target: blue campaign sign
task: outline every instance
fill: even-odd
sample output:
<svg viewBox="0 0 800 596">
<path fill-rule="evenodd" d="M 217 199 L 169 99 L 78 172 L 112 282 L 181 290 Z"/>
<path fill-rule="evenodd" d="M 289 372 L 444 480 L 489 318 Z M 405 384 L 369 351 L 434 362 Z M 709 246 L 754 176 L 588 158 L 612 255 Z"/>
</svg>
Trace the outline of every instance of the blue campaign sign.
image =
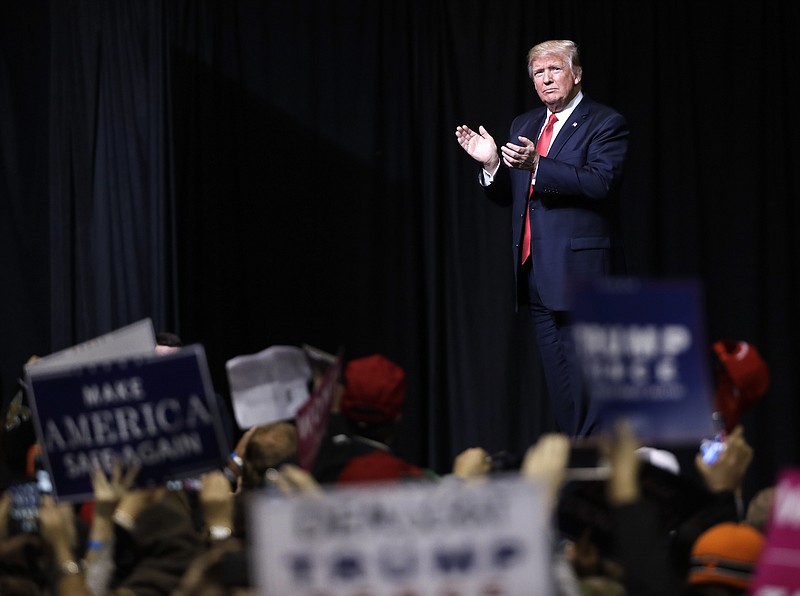
<svg viewBox="0 0 800 596">
<path fill-rule="evenodd" d="M 714 435 L 713 397 L 701 286 L 698 282 L 690 280 L 651 280 L 631 278 L 607 278 L 576 285 L 573 336 L 586 383 L 602 429 L 610 430 L 617 419 L 628 418 L 640 439 L 664 443 L 686 443 Z"/>
<path fill-rule="evenodd" d="M 53 483 L 55 495 L 61 500 L 78 501 L 92 499 L 91 473 L 97 464 L 110 473 L 114 460 L 121 460 L 125 467 L 137 463 L 142 466 L 137 479 L 137 486 L 163 484 L 167 479 L 188 477 L 223 465 L 228 452 L 217 402 L 212 387 L 203 348 L 197 344 L 168 354 L 143 356 L 42 372 L 28 371 L 28 384 L 38 439 Z"/>
</svg>

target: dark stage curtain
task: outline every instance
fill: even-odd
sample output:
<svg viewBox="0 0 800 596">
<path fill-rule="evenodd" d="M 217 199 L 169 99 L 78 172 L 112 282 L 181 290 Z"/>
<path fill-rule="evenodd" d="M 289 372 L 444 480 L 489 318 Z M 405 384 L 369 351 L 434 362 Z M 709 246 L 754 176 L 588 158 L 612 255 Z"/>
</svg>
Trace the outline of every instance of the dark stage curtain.
<svg viewBox="0 0 800 596">
<path fill-rule="evenodd" d="M 101 1 L 51 2 L 50 150 L 50 193 L 51 347 L 65 347 L 149 316 L 161 329 L 174 326 L 171 307 L 174 302 L 172 246 L 174 239 L 171 147 L 169 141 L 169 55 L 163 2 L 109 2 Z"/>
<path fill-rule="evenodd" d="M 773 385 L 763 403 L 744 418 L 756 454 L 752 484 L 769 483 L 777 469 L 800 458 L 796 375 L 800 257 L 792 239 L 800 224 L 797 182 L 799 120 L 790 102 L 791 68 L 799 56 L 793 39 L 800 9 L 792 3 L 711 6 L 697 3 L 474 1 L 390 2 L 359 0 L 316 2 L 153 0 L 19 2 L 5 8 L 0 68 L 3 216 L 3 383 L 7 388 L 29 354 L 57 350 L 144 317 L 206 348 L 216 387 L 225 395 L 224 361 L 274 345 L 308 343 L 352 358 L 379 351 L 401 364 L 409 375 L 409 396 L 398 452 L 444 472 L 456 454 L 470 445 L 519 453 L 553 425 L 526 313 L 515 313 L 507 212 L 488 203 L 476 182 L 476 167 L 454 141 L 456 124 L 482 125 L 504 142 L 512 116 L 538 103 L 524 65 L 527 48 L 545 38 L 572 37 L 583 49 L 584 91 L 627 115 L 632 132 L 623 221 L 632 275 L 700 279 L 704 285 L 709 339 L 740 338 L 755 344 L 770 365 Z"/>
</svg>

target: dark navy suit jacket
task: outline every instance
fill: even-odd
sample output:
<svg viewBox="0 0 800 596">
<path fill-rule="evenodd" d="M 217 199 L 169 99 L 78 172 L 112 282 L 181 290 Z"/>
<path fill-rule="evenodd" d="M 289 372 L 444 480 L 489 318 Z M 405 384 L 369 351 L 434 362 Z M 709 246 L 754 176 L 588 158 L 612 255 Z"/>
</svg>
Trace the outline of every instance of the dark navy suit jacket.
<svg viewBox="0 0 800 596">
<path fill-rule="evenodd" d="M 531 250 L 536 284 L 543 304 L 552 311 L 569 311 L 572 281 L 625 272 L 624 254 L 619 233 L 619 189 L 628 146 L 628 128 L 624 117 L 609 107 L 593 101 L 585 95 L 555 138 L 546 157 L 540 157 L 531 205 Z M 530 171 L 507 168 L 502 162 L 494 182 L 486 188 L 487 195 L 498 204 L 511 205 L 512 222 L 512 254 L 516 275 L 520 266 L 520 249 L 530 178 Z M 510 143 L 521 144 L 518 137 L 523 136 L 535 142 L 547 116 L 547 109 L 543 106 L 516 117 L 510 128 Z"/>
</svg>

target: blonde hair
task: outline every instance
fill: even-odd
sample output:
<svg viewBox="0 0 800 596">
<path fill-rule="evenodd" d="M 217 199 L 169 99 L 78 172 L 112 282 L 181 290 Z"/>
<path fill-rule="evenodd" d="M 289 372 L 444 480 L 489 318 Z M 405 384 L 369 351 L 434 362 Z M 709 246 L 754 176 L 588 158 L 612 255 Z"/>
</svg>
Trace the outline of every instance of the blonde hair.
<svg viewBox="0 0 800 596">
<path fill-rule="evenodd" d="M 576 43 L 570 40 L 549 40 L 540 43 L 532 47 L 529 51 L 527 57 L 527 66 L 529 77 L 533 79 L 532 65 L 533 61 L 548 55 L 554 54 L 560 56 L 569 66 L 571 72 L 575 75 L 581 74 L 582 68 L 580 61 L 579 49 Z"/>
</svg>

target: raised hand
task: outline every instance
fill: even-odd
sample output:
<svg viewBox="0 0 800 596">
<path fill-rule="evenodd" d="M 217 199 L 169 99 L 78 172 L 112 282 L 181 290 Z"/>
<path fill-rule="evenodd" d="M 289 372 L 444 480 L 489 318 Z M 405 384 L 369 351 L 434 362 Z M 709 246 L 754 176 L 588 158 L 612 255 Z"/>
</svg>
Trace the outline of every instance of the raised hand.
<svg viewBox="0 0 800 596">
<path fill-rule="evenodd" d="M 99 466 L 95 468 L 92 478 L 95 508 L 95 515 L 110 518 L 122 498 L 130 489 L 140 469 L 139 465 L 131 466 L 123 476 L 121 461 L 114 461 L 111 476 L 107 478 L 104 472 Z"/>
<path fill-rule="evenodd" d="M 492 173 L 496 170 L 500 162 L 497 145 L 494 139 L 483 126 L 480 125 L 477 133 L 466 125 L 461 125 L 456 128 L 455 134 L 458 142 L 463 149 L 474 159 L 483 164 L 484 169 Z"/>
<path fill-rule="evenodd" d="M 283 464 L 278 471 L 272 468 L 267 471 L 268 480 L 274 484 L 285 495 L 293 495 L 297 494 L 314 495 L 322 495 L 322 488 L 317 482 L 311 474 L 298 466 L 293 464 Z"/>
<path fill-rule="evenodd" d="M 215 526 L 232 527 L 234 515 L 234 494 L 227 476 L 220 469 L 201 475 L 201 487 L 198 498 L 206 525 L 210 527 Z"/>
<path fill-rule="evenodd" d="M 753 449 L 745 440 L 743 427 L 739 425 L 725 438 L 725 447 L 714 463 L 708 463 L 703 460 L 702 454 L 698 453 L 695 460 L 696 467 L 702 476 L 708 489 L 713 492 L 722 492 L 728 490 L 736 491 L 741 488 L 744 477 L 753 457 Z"/>
<path fill-rule="evenodd" d="M 489 453 L 485 449 L 478 447 L 473 447 L 465 450 L 458 454 L 454 461 L 453 470 L 453 474 L 458 477 L 465 479 L 485 476 L 491 469 L 491 461 Z"/>
<path fill-rule="evenodd" d="M 604 450 L 610 465 L 610 476 L 606 486 L 609 502 L 617 506 L 633 503 L 639 500 L 641 496 L 641 489 L 639 481 L 639 472 L 641 460 L 636 450 L 641 446 L 629 420 L 624 419 L 615 423 L 614 435 L 604 443 Z"/>
<path fill-rule="evenodd" d="M 527 450 L 521 466 L 521 476 L 541 482 L 548 491 L 548 501 L 551 508 L 556 506 L 559 492 L 565 479 L 566 469 L 569 459 L 571 443 L 567 435 L 560 433 L 548 433 L 541 436 L 536 443 Z"/>
</svg>

